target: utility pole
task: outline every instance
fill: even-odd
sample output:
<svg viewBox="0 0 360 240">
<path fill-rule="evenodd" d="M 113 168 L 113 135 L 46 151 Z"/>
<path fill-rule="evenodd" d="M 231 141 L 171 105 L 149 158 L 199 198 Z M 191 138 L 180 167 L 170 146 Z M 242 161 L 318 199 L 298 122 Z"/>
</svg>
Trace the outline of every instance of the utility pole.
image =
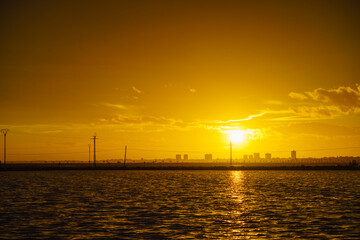
<svg viewBox="0 0 360 240">
<path fill-rule="evenodd" d="M 98 139 L 95 134 L 92 139 L 91 137 L 92 140 L 93 138 L 94 144 L 94 149 L 93 152 L 94 150 L 93 162 L 94 168 L 96 165 L 96 139 Z"/>
<path fill-rule="evenodd" d="M 90 163 L 91 159 L 90 160 L 91 156 L 90 158 L 91 154 L 90 155 L 91 148 L 91 144 L 88 144 L 89 150 L 89 167 L 91 167 L 91 161 Z"/>
<path fill-rule="evenodd" d="M 6 136 L 9 130 L 10 129 L 1 129 L 1 131 L 4 135 L 4 169 L 6 166 Z"/>
<path fill-rule="evenodd" d="M 232 143 L 230 140 L 230 167 L 232 167 Z"/>
<path fill-rule="evenodd" d="M 125 144 L 125 150 L 124 163 L 124 169 L 126 166 L 126 155 L 127 151 L 127 147 Z"/>
</svg>

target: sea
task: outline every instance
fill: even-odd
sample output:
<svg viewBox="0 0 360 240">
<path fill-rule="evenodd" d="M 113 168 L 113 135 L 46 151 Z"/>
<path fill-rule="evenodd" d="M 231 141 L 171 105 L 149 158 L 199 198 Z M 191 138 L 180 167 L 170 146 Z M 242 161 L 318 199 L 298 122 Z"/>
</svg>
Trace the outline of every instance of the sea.
<svg viewBox="0 0 360 240">
<path fill-rule="evenodd" d="M 70 170 L 66 171 L 8 171 L 0 172 L 0 239 L 360 239 L 360 171 L 321 170 L 317 171 L 292 170 L 275 171 L 247 170 L 243 171 L 197 170 L 168 170 L 153 171 L 147 170 Z"/>
</svg>

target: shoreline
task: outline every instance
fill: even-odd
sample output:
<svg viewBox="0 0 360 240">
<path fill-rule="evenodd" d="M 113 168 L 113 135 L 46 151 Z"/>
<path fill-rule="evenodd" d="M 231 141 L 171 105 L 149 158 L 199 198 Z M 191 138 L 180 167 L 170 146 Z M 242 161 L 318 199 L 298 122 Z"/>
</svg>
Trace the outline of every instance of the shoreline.
<svg viewBox="0 0 360 240">
<path fill-rule="evenodd" d="M 147 170 L 154 170 L 158 171 L 169 170 L 183 171 L 200 170 L 219 170 L 223 171 L 228 170 L 228 171 L 251 170 L 360 170 L 360 166 L 344 165 L 313 165 L 309 166 L 303 165 L 294 166 L 296 165 L 278 166 L 266 166 L 262 165 L 258 166 L 125 166 L 115 166 L 101 165 L 97 166 L 79 165 L 70 165 L 72 164 L 62 165 L 39 164 L 31 165 L 24 165 L 12 164 L 5 167 L 1 166 L 0 170 L 1 172 L 16 171 L 51 171 L 62 170 L 60 171 L 75 170 L 87 171 L 96 170 L 118 170 L 122 171 Z"/>
</svg>

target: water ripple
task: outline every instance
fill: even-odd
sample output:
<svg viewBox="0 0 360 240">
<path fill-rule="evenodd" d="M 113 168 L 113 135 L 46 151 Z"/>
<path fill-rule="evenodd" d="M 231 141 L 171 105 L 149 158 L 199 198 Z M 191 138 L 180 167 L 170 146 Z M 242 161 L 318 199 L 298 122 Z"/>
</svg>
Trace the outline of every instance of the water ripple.
<svg viewBox="0 0 360 240">
<path fill-rule="evenodd" d="M 356 171 L 48 171 L 42 172 L 0 172 L 0 238 L 7 239 L 103 239 L 110 238 L 133 239 L 174 239 L 181 238 L 216 239 L 358 239 L 360 235 L 360 173 Z"/>
</svg>

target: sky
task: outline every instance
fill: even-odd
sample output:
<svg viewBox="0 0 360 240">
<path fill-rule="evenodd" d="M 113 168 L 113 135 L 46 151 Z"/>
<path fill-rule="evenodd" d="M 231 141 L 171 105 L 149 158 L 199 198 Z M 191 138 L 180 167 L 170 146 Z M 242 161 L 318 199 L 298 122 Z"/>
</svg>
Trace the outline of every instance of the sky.
<svg viewBox="0 0 360 240">
<path fill-rule="evenodd" d="M 245 154 L 259 152 L 262 158 L 268 151 L 274 157 L 290 157 L 290 150 L 296 150 L 298 157 L 360 156 L 360 26 L 360 1 L 305 0 L 299 1 L 231 1 L 227 0 L 187 1 L 90 1 L 13 1 L 1 0 L 0 5 L 0 106 L 1 110 L 0 127 L 9 129 L 7 136 L 7 161 L 60 160 L 87 160 L 89 139 L 97 134 L 97 159 L 123 159 L 124 147 L 128 145 L 128 157 L 134 159 L 152 159 L 175 158 L 175 154 L 189 154 L 189 158 L 203 159 L 205 153 L 212 153 L 214 158 L 229 158 L 229 136 L 234 130 L 241 133 L 241 141 L 233 144 L 233 158 L 240 158 Z"/>
</svg>

